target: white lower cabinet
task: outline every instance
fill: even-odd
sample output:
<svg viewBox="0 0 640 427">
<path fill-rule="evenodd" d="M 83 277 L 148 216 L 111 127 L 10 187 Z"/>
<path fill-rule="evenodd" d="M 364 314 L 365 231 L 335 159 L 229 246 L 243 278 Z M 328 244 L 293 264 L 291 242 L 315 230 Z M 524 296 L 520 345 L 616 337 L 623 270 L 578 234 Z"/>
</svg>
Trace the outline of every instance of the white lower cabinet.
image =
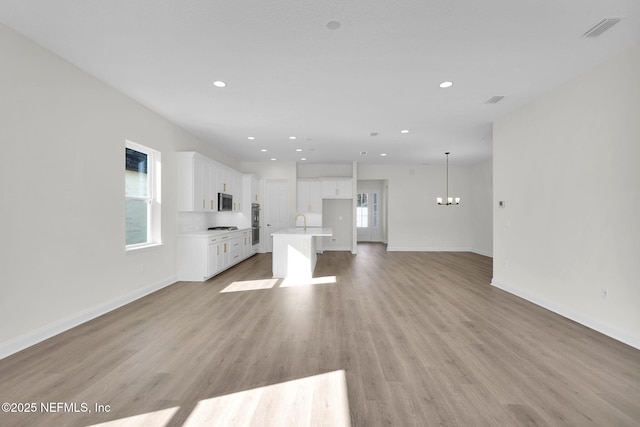
<svg viewBox="0 0 640 427">
<path fill-rule="evenodd" d="M 218 261 L 220 250 L 219 245 L 214 243 L 209 243 L 208 248 L 208 256 L 207 275 L 210 276 L 214 275 L 218 270 Z"/>
<path fill-rule="evenodd" d="M 252 230 L 245 230 L 247 231 L 243 231 L 243 253 L 245 258 L 249 257 L 249 256 L 253 255 Z"/>
<path fill-rule="evenodd" d="M 251 229 L 222 233 L 215 233 L 215 235 L 204 232 L 185 234 L 178 237 L 178 280 L 185 281 L 204 281 L 251 256 Z M 246 246 L 250 247 L 247 252 Z"/>
<path fill-rule="evenodd" d="M 242 241 L 243 240 L 242 236 L 238 236 L 240 237 L 235 237 L 229 241 L 229 248 L 230 250 L 229 255 L 231 264 L 235 264 L 239 262 L 244 259 L 244 255 Z"/>
</svg>

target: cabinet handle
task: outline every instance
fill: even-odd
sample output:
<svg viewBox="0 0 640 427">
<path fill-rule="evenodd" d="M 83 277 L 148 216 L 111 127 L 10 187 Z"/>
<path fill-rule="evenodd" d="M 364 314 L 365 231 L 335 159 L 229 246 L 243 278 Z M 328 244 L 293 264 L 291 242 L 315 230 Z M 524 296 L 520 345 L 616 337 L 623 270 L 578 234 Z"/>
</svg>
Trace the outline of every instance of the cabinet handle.
<svg viewBox="0 0 640 427">
<path fill-rule="evenodd" d="M 213 210 L 214 208 L 213 203 L 214 205 L 214 201 L 212 200 L 210 200 L 210 209 Z"/>
<path fill-rule="evenodd" d="M 225 242 L 224 247 L 224 253 L 228 252 L 227 251 L 227 245 Z"/>
<path fill-rule="evenodd" d="M 205 209 L 205 202 L 207 202 L 203 199 L 202 209 Z"/>
<path fill-rule="evenodd" d="M 223 191 L 227 192 L 226 191 L 226 183 L 223 183 Z"/>
<path fill-rule="evenodd" d="M 216 246 L 217 251 L 217 255 L 219 255 L 219 246 Z"/>
</svg>

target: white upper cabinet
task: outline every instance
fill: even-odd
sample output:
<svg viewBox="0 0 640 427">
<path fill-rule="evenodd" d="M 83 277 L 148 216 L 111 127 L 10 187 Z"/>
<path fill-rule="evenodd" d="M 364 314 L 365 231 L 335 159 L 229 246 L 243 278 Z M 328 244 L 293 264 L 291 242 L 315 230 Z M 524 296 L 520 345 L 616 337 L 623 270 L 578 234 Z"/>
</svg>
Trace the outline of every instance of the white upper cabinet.
<svg viewBox="0 0 640 427">
<path fill-rule="evenodd" d="M 206 202 L 205 205 L 205 211 L 217 211 L 217 201 L 216 182 L 215 165 L 213 161 L 207 159 L 204 169 L 203 174 L 203 192 L 205 196 L 204 198 Z"/>
<path fill-rule="evenodd" d="M 322 207 L 323 209 L 322 200 L 323 196 L 322 181 L 315 179 L 302 179 L 297 181 L 297 213 L 313 213 L 322 214 Z"/>
<path fill-rule="evenodd" d="M 251 178 L 251 203 L 259 203 L 259 189 L 260 177 L 256 175 L 252 175 Z"/>
<path fill-rule="evenodd" d="M 243 186 L 242 175 L 240 172 L 215 162 L 216 190 L 217 193 L 223 193 L 233 195 L 233 211 L 241 211 L 242 202 Z"/>
<path fill-rule="evenodd" d="M 178 211 L 211 212 L 218 210 L 218 193 L 225 193 L 233 196 L 233 211 L 241 211 L 243 196 L 243 174 L 235 170 L 195 152 L 176 152 L 178 181 Z"/>
<path fill-rule="evenodd" d="M 232 194 L 231 175 L 229 169 L 220 165 L 216 170 L 217 192 L 221 193 Z"/>
<path fill-rule="evenodd" d="M 260 203 L 259 195 L 259 191 L 260 177 L 256 175 L 252 174 L 242 174 L 242 187 L 243 195 L 242 200 L 244 204 L 243 208 L 247 211 L 244 212 L 250 215 L 251 204 L 256 203 Z"/>
<path fill-rule="evenodd" d="M 195 152 L 176 152 L 177 163 L 178 191 L 178 211 L 203 212 L 208 212 L 217 210 L 217 196 L 215 192 L 215 175 L 213 172 L 213 161 Z"/>
<path fill-rule="evenodd" d="M 353 198 L 352 178 L 321 178 L 322 186 L 322 197 L 326 199 L 346 199 Z"/>
</svg>

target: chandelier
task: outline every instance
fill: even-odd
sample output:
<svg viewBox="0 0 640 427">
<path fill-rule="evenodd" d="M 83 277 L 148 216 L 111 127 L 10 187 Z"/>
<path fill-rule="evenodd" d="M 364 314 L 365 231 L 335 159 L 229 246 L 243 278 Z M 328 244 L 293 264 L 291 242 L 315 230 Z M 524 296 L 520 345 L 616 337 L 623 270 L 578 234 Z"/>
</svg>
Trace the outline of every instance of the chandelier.
<svg viewBox="0 0 640 427">
<path fill-rule="evenodd" d="M 448 189 L 449 191 L 448 178 L 449 174 L 448 167 L 448 157 L 450 153 L 451 152 L 446 152 L 445 155 L 447 156 L 446 161 L 446 197 L 444 201 L 442 197 L 437 197 L 436 201 L 438 205 L 446 205 L 444 206 L 453 205 L 457 205 L 461 202 L 459 197 L 449 197 L 449 194 Z"/>
</svg>

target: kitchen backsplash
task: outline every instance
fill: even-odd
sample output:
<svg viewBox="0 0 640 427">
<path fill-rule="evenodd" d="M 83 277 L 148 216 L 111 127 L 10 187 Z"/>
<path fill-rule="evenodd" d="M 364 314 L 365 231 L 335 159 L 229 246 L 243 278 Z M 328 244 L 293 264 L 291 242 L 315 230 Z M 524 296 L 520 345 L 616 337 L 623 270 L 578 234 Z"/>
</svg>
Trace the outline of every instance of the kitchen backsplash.
<svg viewBox="0 0 640 427">
<path fill-rule="evenodd" d="M 214 226 L 236 226 L 239 228 L 248 228 L 250 226 L 246 217 L 243 213 L 233 212 L 215 212 L 211 213 L 203 212 L 178 212 L 178 234 L 194 231 L 201 231 Z"/>
</svg>

